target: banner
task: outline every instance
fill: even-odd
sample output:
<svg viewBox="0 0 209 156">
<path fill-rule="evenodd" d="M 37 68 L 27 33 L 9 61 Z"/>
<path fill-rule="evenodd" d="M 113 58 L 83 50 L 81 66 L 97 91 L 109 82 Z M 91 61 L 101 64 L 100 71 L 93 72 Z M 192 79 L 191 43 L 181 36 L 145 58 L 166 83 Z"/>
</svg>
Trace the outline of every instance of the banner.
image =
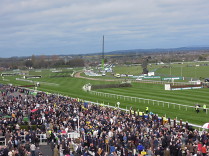
<svg viewBox="0 0 209 156">
<path fill-rule="evenodd" d="M 144 76 L 143 79 L 158 79 L 162 77 L 159 76 Z"/>
<path fill-rule="evenodd" d="M 200 89 L 204 87 L 186 87 L 184 88 L 171 88 L 171 90 L 181 90 L 194 89 Z"/>
<path fill-rule="evenodd" d="M 166 78 L 162 78 L 162 80 L 183 80 L 183 77 L 168 77 Z"/>
</svg>

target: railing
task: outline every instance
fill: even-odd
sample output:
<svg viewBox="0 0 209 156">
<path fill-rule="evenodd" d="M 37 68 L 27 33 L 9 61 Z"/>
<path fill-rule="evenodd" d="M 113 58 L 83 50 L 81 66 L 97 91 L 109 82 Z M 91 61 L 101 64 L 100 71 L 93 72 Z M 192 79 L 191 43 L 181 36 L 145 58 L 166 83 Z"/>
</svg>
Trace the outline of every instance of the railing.
<svg viewBox="0 0 209 156">
<path fill-rule="evenodd" d="M 80 136 L 80 134 L 76 132 L 71 132 L 69 133 L 61 133 L 62 137 L 65 137 L 73 139 L 81 137 Z M 42 145 L 46 145 L 47 143 L 47 138 L 45 133 L 43 134 L 37 134 L 35 135 L 39 137 L 39 144 Z M 5 136 L 0 136 L 0 146 L 2 145 L 6 145 L 6 140 Z M 21 136 L 21 142 L 24 143 L 26 142 L 25 135 L 21 135 L 20 138 Z M 57 136 L 61 134 L 55 133 L 55 136 Z"/>
<path fill-rule="evenodd" d="M 105 107 L 113 108 L 114 109 L 118 109 L 123 111 L 130 112 L 130 110 L 121 108 L 119 107 L 112 106 L 110 105 L 105 105 L 104 103 L 102 104 L 97 102 L 85 101 L 95 105 L 100 105 L 101 107 L 101 105 Z M 176 117 L 175 121 L 170 119 L 170 120 L 172 123 L 173 124 L 175 123 L 173 122 L 181 124 L 180 123 L 187 125 L 185 124 L 187 124 L 194 127 L 199 128 L 199 132 L 200 130 L 202 127 L 202 126 L 194 124 L 188 123 L 189 122 L 184 122 L 181 120 L 177 120 L 177 119 Z M 158 117 L 158 119 L 161 119 L 161 117 Z"/>
<path fill-rule="evenodd" d="M 0 136 L 0 146 L 3 145 L 5 146 L 6 144 L 5 136 Z"/>
<path fill-rule="evenodd" d="M 173 106 L 174 108 L 178 107 L 179 109 L 179 110 L 183 107 L 187 112 L 188 108 L 194 108 L 195 110 L 195 106 L 191 106 L 175 103 L 163 101 L 154 100 L 152 99 L 148 99 L 136 97 L 127 96 L 115 94 L 101 92 L 93 91 L 91 90 L 89 93 L 99 96 L 109 97 L 113 98 L 122 99 L 125 101 L 126 100 L 128 100 L 136 102 L 142 102 L 144 103 L 156 105 L 156 103 L 159 107 L 160 103 L 163 107 L 167 107 L 169 108 Z M 209 108 L 206 108 L 206 114 L 208 114 L 208 110 Z M 199 108 L 202 109 L 204 108 Z"/>
<path fill-rule="evenodd" d="M 190 84 L 191 85 L 190 83 L 186 82 L 173 82 L 169 81 L 171 82 L 165 81 L 160 81 L 146 80 L 130 80 L 133 82 L 142 83 L 146 83 L 159 84 L 173 84 L 186 85 Z"/>
<path fill-rule="evenodd" d="M 46 134 L 37 134 L 38 137 L 39 135 L 39 140 L 40 140 L 39 144 L 42 145 L 46 145 L 47 143 L 47 139 Z"/>
</svg>

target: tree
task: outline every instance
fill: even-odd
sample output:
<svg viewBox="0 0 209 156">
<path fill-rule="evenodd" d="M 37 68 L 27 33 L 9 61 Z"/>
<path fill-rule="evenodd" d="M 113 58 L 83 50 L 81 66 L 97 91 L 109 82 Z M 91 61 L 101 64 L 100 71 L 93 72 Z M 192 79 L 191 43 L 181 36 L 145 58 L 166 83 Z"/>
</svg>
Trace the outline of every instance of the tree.
<svg viewBox="0 0 209 156">
<path fill-rule="evenodd" d="M 80 58 L 76 58 L 71 60 L 66 64 L 69 65 L 71 67 L 83 67 L 84 65 L 84 60 Z"/>
<path fill-rule="evenodd" d="M 35 55 L 32 55 L 31 58 L 32 64 L 34 68 L 35 62 L 36 64 L 36 59 Z"/>
<path fill-rule="evenodd" d="M 26 60 L 25 62 L 25 66 L 29 68 L 29 67 L 33 67 L 33 63 L 32 60 Z"/>
<path fill-rule="evenodd" d="M 206 57 L 202 55 L 200 55 L 198 59 L 200 61 L 205 61 L 206 59 Z"/>
</svg>

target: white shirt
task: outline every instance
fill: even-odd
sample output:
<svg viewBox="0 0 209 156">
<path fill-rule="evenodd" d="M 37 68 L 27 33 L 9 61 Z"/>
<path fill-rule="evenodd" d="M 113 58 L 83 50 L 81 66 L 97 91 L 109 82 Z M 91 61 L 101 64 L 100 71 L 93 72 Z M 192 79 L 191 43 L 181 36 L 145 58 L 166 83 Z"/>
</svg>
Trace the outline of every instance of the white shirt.
<svg viewBox="0 0 209 156">
<path fill-rule="evenodd" d="M 35 151 L 36 147 L 34 144 L 31 144 L 30 149 L 31 151 Z"/>
<path fill-rule="evenodd" d="M 8 156 L 12 156 L 13 155 L 11 150 L 10 152 L 9 150 L 8 155 Z"/>
</svg>

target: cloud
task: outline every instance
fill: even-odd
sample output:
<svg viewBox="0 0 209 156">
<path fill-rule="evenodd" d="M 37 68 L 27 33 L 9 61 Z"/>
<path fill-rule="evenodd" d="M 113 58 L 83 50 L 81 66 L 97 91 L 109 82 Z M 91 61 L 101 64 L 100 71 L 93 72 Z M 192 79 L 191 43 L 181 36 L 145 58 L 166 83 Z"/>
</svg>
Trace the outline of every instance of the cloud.
<svg viewBox="0 0 209 156">
<path fill-rule="evenodd" d="M 20 50 L 22 55 L 32 55 L 32 50 L 37 48 L 44 54 L 55 53 L 59 50 L 59 52 L 68 54 L 73 53 L 83 53 L 96 52 L 101 49 L 101 41 L 102 35 L 105 35 L 107 44 L 106 50 L 115 50 L 123 48 L 125 49 L 148 48 L 155 48 L 171 46 L 176 47 L 182 45 L 187 46 L 188 42 L 194 45 L 203 45 L 208 44 L 209 31 L 208 27 L 209 23 L 209 12 L 207 7 L 209 4 L 209 0 L 169 0 L 130 0 L 132 1 L 124 0 L 58 0 L 20 0 L 16 1 L 8 0 L 1 0 L 0 3 L 0 53 L 7 48 L 11 55 L 19 55 L 15 53 Z"/>
</svg>

